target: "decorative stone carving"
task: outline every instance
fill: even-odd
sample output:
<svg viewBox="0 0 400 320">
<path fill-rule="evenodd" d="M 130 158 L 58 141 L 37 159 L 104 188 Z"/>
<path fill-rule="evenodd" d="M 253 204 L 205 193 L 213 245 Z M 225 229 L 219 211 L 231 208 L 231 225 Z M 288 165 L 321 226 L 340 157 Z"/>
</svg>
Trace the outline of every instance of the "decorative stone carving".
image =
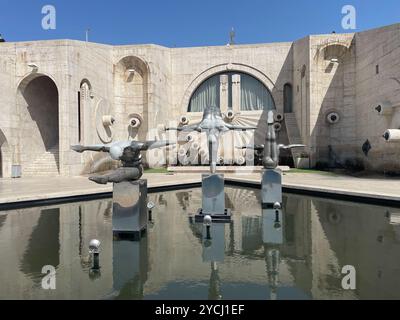
<svg viewBox="0 0 400 320">
<path fill-rule="evenodd" d="M 335 124 L 339 122 L 341 118 L 339 113 L 335 111 L 332 111 L 328 113 L 326 117 L 326 121 L 330 124 Z"/>
<path fill-rule="evenodd" d="M 113 131 L 112 126 L 113 122 L 111 121 L 112 115 L 111 117 L 112 108 L 107 100 L 101 99 L 97 104 L 95 112 L 95 122 L 97 134 L 100 139 L 103 143 L 111 143 L 113 139 Z"/>
</svg>

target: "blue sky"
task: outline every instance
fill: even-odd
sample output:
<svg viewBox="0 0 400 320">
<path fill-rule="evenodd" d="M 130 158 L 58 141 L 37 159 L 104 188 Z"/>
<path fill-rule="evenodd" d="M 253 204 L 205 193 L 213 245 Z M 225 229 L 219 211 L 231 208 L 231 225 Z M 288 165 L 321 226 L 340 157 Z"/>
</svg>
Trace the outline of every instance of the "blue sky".
<svg viewBox="0 0 400 320">
<path fill-rule="evenodd" d="M 90 41 L 111 44 L 126 44 L 153 43 L 171 47 L 178 47 L 212 45 L 225 45 L 229 40 L 229 30 L 234 26 L 236 33 L 236 44 L 284 41 L 292 41 L 310 34 L 330 33 L 334 30 L 339 33 L 349 31 L 341 29 L 342 5 L 351 4 L 357 9 L 357 31 L 400 22 L 400 0 L 349 0 L 345 1 L 307 0 L 241 0 L 196 0 L 148 0 L 144 1 L 130 0 L 61 0 L 0 0 L 0 32 L 7 41 L 43 40 L 48 39 L 68 39 L 85 40 L 85 28 L 91 28 Z M 43 5 L 55 5 L 57 24 L 56 30 L 43 30 L 41 24 L 43 16 L 41 12 Z"/>
</svg>

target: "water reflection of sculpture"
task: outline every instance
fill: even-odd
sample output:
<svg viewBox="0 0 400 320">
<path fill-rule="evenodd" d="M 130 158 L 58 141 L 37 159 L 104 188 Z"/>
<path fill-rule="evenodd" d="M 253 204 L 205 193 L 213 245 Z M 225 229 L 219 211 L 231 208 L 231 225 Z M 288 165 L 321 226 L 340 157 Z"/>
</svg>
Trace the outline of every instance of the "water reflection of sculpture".
<svg viewBox="0 0 400 320">
<path fill-rule="evenodd" d="M 280 257 L 281 247 L 283 244 L 283 226 L 282 219 L 283 217 L 281 209 L 273 209 L 270 208 L 262 210 L 263 226 L 263 237 L 265 256 L 266 266 L 268 278 L 270 289 L 270 296 L 271 300 L 275 300 L 277 297 L 277 291 L 279 284 L 279 277 Z"/>
<path fill-rule="evenodd" d="M 85 146 L 79 145 L 71 146 L 71 149 L 77 152 L 81 153 L 85 151 L 108 152 L 113 160 L 120 160 L 122 163 L 122 167 L 114 170 L 110 173 L 102 175 L 96 175 L 89 178 L 91 180 L 99 184 L 105 184 L 110 182 L 118 183 L 124 181 L 132 181 L 140 179 L 143 174 L 143 169 L 141 152 L 174 144 L 167 141 L 148 141 L 144 142 L 134 141 L 118 141 L 116 142 L 104 145 L 102 144 Z"/>
<path fill-rule="evenodd" d="M 220 287 L 220 281 L 218 264 L 219 262 L 223 263 L 225 256 L 225 224 L 218 223 L 216 224 L 212 224 L 210 216 L 206 216 L 204 220 L 202 236 L 203 250 L 202 258 L 204 262 L 210 262 L 211 270 L 209 283 L 208 298 L 212 300 L 218 300 L 222 299 L 222 295 Z M 206 218 L 210 219 L 207 223 Z"/>
</svg>

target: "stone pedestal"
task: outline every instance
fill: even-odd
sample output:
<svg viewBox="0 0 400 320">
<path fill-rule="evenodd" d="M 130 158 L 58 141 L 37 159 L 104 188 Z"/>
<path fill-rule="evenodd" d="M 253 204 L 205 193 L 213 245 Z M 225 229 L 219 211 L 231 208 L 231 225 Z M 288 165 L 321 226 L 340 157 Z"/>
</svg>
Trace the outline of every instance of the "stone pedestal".
<svg viewBox="0 0 400 320">
<path fill-rule="evenodd" d="M 202 208 L 200 209 L 195 217 L 195 222 L 202 222 L 205 215 L 210 215 L 214 222 L 229 222 L 231 218 L 230 210 L 225 208 L 224 178 L 224 176 L 220 174 L 202 174 Z"/>
<path fill-rule="evenodd" d="M 278 245 L 283 244 L 283 231 L 282 210 L 280 209 L 267 208 L 262 210 L 262 236 L 264 244 L 271 244 Z"/>
<path fill-rule="evenodd" d="M 135 240 L 139 240 L 147 228 L 148 217 L 147 202 L 147 180 L 139 180 L 135 181 L 126 181 L 118 183 L 114 183 L 113 188 L 113 216 L 112 221 L 114 237 L 117 238 L 129 238 Z"/>
<path fill-rule="evenodd" d="M 262 173 L 262 177 L 261 181 L 262 187 L 262 202 L 263 206 L 273 206 L 273 204 L 277 202 L 281 204 L 282 202 L 282 175 L 280 170 L 276 169 L 264 169 Z"/>
</svg>

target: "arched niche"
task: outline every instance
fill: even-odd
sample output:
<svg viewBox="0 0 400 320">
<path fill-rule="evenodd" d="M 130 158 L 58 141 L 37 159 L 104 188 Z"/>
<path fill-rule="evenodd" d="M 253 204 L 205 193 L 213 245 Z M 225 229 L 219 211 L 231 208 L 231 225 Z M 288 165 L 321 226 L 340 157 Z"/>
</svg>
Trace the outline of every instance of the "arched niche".
<svg viewBox="0 0 400 320">
<path fill-rule="evenodd" d="M 78 93 L 78 139 L 81 144 L 85 144 L 85 143 L 89 144 L 93 139 L 88 138 L 91 134 L 91 130 L 90 125 L 92 117 L 93 117 L 91 105 L 91 101 L 93 97 L 92 90 L 92 85 L 88 79 L 83 79 L 80 84 L 80 87 Z"/>
<path fill-rule="evenodd" d="M 48 175 L 57 175 L 59 172 L 59 94 L 57 86 L 55 82 L 50 76 L 38 73 L 34 73 L 23 79 L 18 86 L 17 93 L 17 109 L 19 117 L 18 154 L 18 161 L 22 168 L 22 176 Z"/>
<path fill-rule="evenodd" d="M 5 135 L 0 128 L 0 178 L 7 177 L 11 176 L 10 175 L 11 165 L 11 156 L 9 148 L 8 142 Z"/>
<path fill-rule="evenodd" d="M 283 97 L 284 113 L 292 113 L 293 111 L 293 89 L 291 84 L 290 83 L 286 83 L 284 86 L 283 91 Z"/>
<path fill-rule="evenodd" d="M 114 101 L 116 125 L 116 132 L 115 137 L 119 139 L 139 138 L 145 140 L 148 129 L 148 112 L 149 70 L 147 63 L 141 59 L 135 56 L 126 56 L 119 60 L 114 67 L 114 87 L 115 97 Z M 129 115 L 138 114 L 143 118 L 140 128 L 131 128 Z"/>
</svg>

